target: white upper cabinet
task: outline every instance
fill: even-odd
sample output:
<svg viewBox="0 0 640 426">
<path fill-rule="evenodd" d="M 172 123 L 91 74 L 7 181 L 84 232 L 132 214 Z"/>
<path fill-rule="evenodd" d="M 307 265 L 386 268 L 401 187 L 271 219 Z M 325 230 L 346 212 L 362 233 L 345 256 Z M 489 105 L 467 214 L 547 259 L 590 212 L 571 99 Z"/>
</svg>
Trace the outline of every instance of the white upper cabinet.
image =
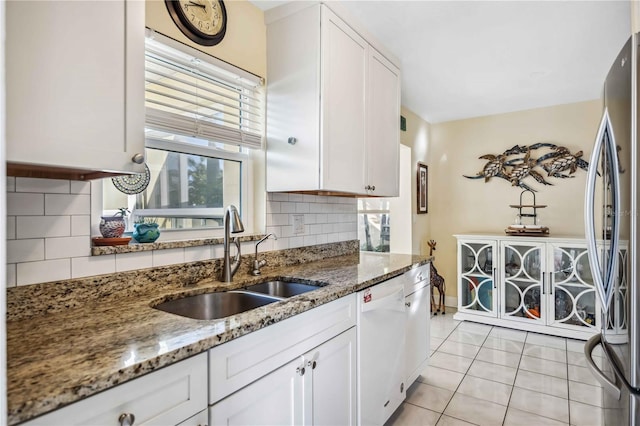
<svg viewBox="0 0 640 426">
<path fill-rule="evenodd" d="M 62 176 L 78 179 L 100 177 L 102 173 L 141 172 L 143 166 L 131 160 L 137 154 L 144 154 L 144 1 L 18 1 L 6 2 L 6 80 L 7 159 L 9 173 L 24 176 L 57 171 Z"/>
<path fill-rule="evenodd" d="M 365 149 L 365 100 L 368 45 L 357 33 L 327 8 L 322 8 L 321 12 L 322 16 L 321 63 L 321 132 L 320 155 L 322 163 L 320 170 L 320 189 L 324 189 L 356 193 L 362 192 L 365 185 L 364 153 Z"/>
<path fill-rule="evenodd" d="M 312 193 L 339 193 L 357 195 L 398 196 L 399 119 L 400 113 L 400 72 L 396 65 L 372 46 L 371 39 L 323 4 L 299 5 L 294 3 L 267 11 L 268 86 L 267 93 L 267 191 L 304 191 Z"/>
<path fill-rule="evenodd" d="M 400 70 L 376 50 L 370 48 L 369 53 L 368 78 L 367 129 L 366 138 L 367 144 L 366 159 L 367 173 L 366 181 L 371 195 L 380 196 L 399 196 L 399 148 L 400 104 Z"/>
</svg>

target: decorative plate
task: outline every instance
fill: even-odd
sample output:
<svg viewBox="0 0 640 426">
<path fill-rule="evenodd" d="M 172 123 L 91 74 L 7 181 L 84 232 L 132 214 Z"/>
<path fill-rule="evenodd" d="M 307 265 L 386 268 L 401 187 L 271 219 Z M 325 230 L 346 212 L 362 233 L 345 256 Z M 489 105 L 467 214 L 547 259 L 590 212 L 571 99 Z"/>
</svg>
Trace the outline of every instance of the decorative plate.
<svg viewBox="0 0 640 426">
<path fill-rule="evenodd" d="M 146 189 L 150 181 L 150 171 L 145 162 L 144 166 L 146 170 L 142 173 L 129 175 L 125 175 L 112 178 L 113 185 L 120 191 L 126 194 L 136 194 L 140 193 Z"/>
</svg>

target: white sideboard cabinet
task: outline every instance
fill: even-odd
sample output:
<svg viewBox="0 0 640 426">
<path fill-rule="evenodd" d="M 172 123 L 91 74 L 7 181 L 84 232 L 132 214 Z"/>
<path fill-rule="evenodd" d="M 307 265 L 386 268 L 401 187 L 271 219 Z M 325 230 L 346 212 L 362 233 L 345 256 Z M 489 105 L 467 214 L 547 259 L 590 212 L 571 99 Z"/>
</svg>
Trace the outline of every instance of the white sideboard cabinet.
<svg viewBox="0 0 640 426">
<path fill-rule="evenodd" d="M 398 196 L 400 96 L 400 71 L 396 60 L 382 54 L 370 39 L 352 23 L 346 21 L 326 4 L 318 3 L 294 2 L 268 11 L 265 15 L 267 26 L 268 69 L 267 88 L 267 190 L 318 193 L 335 193 L 377 196 Z"/>
<path fill-rule="evenodd" d="M 586 240 L 575 238 L 558 238 L 486 235 L 456 235 L 458 251 L 457 267 L 458 275 L 458 311 L 454 318 L 574 338 L 587 339 L 602 328 L 601 308 L 597 299 L 588 259 Z M 624 328 L 622 312 L 622 306 L 612 310 L 607 327 L 621 333 Z M 626 289 L 625 280 L 621 274 L 614 304 L 620 299 Z M 626 249 L 622 248 L 620 254 L 624 271 Z"/>
<path fill-rule="evenodd" d="M 6 131 L 8 172 L 11 176 L 62 177 L 74 179 L 86 179 L 121 173 L 143 172 L 144 154 L 144 54 L 145 6 L 143 1 L 131 0 L 109 1 L 11 1 L 6 4 Z"/>
</svg>

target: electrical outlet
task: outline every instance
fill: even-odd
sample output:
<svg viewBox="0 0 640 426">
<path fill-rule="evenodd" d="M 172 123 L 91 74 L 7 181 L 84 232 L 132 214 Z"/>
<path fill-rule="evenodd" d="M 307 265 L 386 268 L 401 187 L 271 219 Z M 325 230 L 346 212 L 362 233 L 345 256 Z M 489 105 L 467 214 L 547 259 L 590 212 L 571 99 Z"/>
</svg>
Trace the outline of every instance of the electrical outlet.
<svg viewBox="0 0 640 426">
<path fill-rule="evenodd" d="M 305 232 L 304 219 L 304 215 L 293 215 L 293 233 L 296 234 L 304 234 Z"/>
</svg>

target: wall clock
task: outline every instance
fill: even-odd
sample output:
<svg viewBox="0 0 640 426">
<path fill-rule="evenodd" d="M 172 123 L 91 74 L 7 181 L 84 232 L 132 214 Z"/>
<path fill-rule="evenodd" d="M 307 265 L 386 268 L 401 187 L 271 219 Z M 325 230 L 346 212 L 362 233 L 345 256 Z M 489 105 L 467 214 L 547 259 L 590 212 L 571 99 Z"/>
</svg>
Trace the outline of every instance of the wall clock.
<svg viewBox="0 0 640 426">
<path fill-rule="evenodd" d="M 222 0 L 165 0 L 166 5 L 170 15 L 177 26 L 188 38 L 198 44 L 208 46 L 216 45 L 221 42 L 225 35 L 226 31 L 227 18 L 225 6 Z"/>
</svg>

